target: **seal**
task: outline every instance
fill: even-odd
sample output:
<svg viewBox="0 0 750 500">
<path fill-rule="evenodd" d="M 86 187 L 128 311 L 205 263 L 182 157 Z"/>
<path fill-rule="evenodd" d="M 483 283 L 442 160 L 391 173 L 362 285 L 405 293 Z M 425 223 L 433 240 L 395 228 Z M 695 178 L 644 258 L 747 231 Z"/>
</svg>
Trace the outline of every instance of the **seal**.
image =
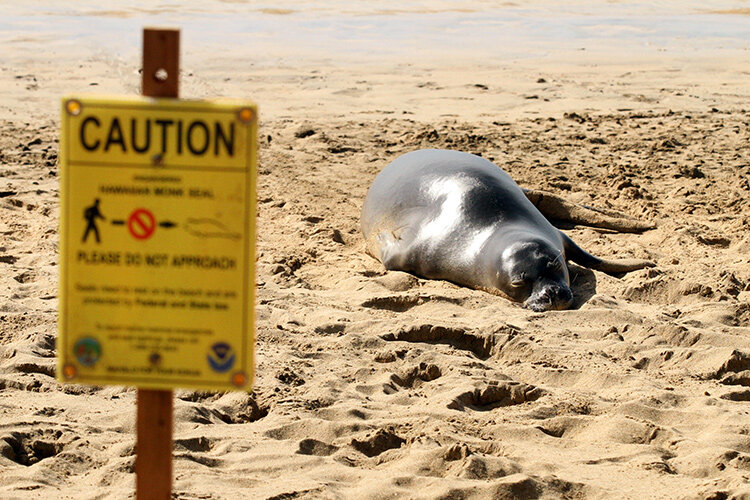
<svg viewBox="0 0 750 500">
<path fill-rule="evenodd" d="M 361 228 L 370 254 L 382 262 L 386 269 L 406 271 L 428 279 L 441 279 L 502 295 L 535 311 L 567 309 L 574 303 L 569 280 L 568 260 L 589 268 L 613 274 L 654 266 L 651 262 L 640 260 L 604 260 L 589 254 L 549 222 L 529 198 L 540 198 L 539 192 L 529 191 L 529 196 L 498 166 L 483 158 L 463 152 L 435 149 L 414 151 L 401 156 L 389 164 L 377 175 L 368 191 L 361 214 Z"/>
</svg>

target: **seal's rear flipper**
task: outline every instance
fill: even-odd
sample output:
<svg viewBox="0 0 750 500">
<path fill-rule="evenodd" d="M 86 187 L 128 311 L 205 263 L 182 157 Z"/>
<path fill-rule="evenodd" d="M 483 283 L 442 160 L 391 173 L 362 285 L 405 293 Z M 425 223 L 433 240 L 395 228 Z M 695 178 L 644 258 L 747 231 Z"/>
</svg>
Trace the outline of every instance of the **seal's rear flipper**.
<svg viewBox="0 0 750 500">
<path fill-rule="evenodd" d="M 564 248 L 566 259 L 588 268 L 601 271 L 610 274 L 624 273 L 648 267 L 655 267 L 654 263 L 649 261 L 637 259 L 607 260 L 601 259 L 592 255 L 581 248 L 566 235 L 560 232 L 563 238 Z"/>
<path fill-rule="evenodd" d="M 556 195 L 538 190 L 522 189 L 525 195 L 548 220 L 564 221 L 587 226 L 603 228 L 620 232 L 639 233 L 657 227 L 652 223 L 633 219 L 623 215 L 613 215 L 604 211 L 576 204 Z"/>
</svg>

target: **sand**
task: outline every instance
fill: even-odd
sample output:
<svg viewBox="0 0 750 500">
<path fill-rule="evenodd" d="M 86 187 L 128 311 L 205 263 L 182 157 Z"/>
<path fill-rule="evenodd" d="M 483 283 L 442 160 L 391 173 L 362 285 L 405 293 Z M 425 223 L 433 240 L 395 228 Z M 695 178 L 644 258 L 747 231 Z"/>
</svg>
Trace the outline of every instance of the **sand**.
<svg viewBox="0 0 750 500">
<path fill-rule="evenodd" d="M 331 58 L 253 56 L 248 48 L 216 54 L 199 46 L 184 48 L 182 96 L 230 95 L 255 98 L 261 105 L 258 241 L 257 372 L 254 392 L 219 394 L 177 390 L 175 404 L 174 490 L 176 498 L 750 498 L 750 118 L 747 50 L 734 48 L 636 53 L 588 44 L 588 51 L 562 50 L 499 61 L 463 58 L 366 58 L 350 65 Z M 134 389 L 61 385 L 54 380 L 56 338 L 59 96 L 71 92 L 138 93 L 137 49 L 104 54 L 71 41 L 13 34 L 3 40 L 13 49 L 0 65 L 0 356 L 0 498 L 129 498 L 134 490 Z M 536 313 L 488 293 L 385 270 L 365 252 L 358 217 L 368 185 L 380 169 L 401 153 L 424 147 L 460 149 L 495 161 L 521 185 L 555 192 L 577 203 L 617 210 L 658 225 L 643 234 L 622 234 L 582 227 L 563 227 L 581 246 L 598 256 L 648 258 L 658 265 L 617 278 L 570 264 L 575 304 L 572 310 Z"/>
</svg>

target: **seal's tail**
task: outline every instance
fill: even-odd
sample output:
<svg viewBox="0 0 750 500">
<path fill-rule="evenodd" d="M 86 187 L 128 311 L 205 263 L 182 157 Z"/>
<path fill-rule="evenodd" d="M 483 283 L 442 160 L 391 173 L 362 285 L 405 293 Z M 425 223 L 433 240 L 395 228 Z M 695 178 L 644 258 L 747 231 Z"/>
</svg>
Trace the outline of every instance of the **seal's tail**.
<svg viewBox="0 0 750 500">
<path fill-rule="evenodd" d="M 639 233 L 656 228 L 655 224 L 631 218 L 615 212 L 602 210 L 573 203 L 556 195 L 537 190 L 523 189 L 525 195 L 549 221 L 562 221 L 621 232 Z"/>
<path fill-rule="evenodd" d="M 566 259 L 588 268 L 601 271 L 610 274 L 624 273 L 648 267 L 655 267 L 655 263 L 649 261 L 637 259 L 607 260 L 598 258 L 579 247 L 575 242 L 562 232 L 560 232 L 563 238 Z"/>
</svg>

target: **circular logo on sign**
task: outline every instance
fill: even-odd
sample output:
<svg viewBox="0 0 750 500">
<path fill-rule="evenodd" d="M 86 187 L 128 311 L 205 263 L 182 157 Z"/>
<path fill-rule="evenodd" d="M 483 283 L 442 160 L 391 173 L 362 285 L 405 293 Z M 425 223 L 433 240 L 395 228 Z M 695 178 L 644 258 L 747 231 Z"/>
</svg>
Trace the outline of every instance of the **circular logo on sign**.
<svg viewBox="0 0 750 500">
<path fill-rule="evenodd" d="M 212 345 L 207 356 L 208 363 L 213 370 L 217 372 L 222 373 L 229 371 L 234 364 L 236 357 L 232 348 L 228 343 L 220 342 Z"/>
<path fill-rule="evenodd" d="M 150 238 L 153 234 L 156 228 L 156 221 L 154 215 L 148 210 L 140 208 L 132 212 L 127 222 L 128 230 L 133 237 L 140 240 L 144 240 Z"/>
<path fill-rule="evenodd" d="M 78 340 L 75 344 L 73 349 L 76 358 L 81 365 L 89 367 L 95 365 L 101 357 L 102 350 L 99 341 L 91 337 L 87 337 Z"/>
</svg>

